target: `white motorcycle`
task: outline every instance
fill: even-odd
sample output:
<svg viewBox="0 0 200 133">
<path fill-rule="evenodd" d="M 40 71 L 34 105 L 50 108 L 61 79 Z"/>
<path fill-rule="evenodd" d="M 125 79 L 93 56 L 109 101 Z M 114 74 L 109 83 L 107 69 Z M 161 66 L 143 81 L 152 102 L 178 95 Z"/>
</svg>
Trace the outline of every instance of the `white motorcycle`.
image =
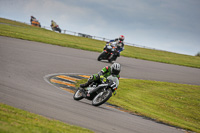
<svg viewBox="0 0 200 133">
<path fill-rule="evenodd" d="M 96 83 L 90 85 L 90 86 L 84 89 L 87 91 L 82 91 L 82 88 L 78 88 L 76 92 L 75 92 L 73 97 L 75 101 L 76 100 L 80 100 L 84 98 L 89 99 L 87 100 L 92 100 L 92 105 L 97 106 L 98 106 L 106 102 L 112 95 L 112 93 L 116 94 L 116 90 L 119 84 L 119 81 L 117 77 L 111 75 L 107 78 L 109 82 L 100 84 L 99 85 L 95 84 Z"/>
</svg>

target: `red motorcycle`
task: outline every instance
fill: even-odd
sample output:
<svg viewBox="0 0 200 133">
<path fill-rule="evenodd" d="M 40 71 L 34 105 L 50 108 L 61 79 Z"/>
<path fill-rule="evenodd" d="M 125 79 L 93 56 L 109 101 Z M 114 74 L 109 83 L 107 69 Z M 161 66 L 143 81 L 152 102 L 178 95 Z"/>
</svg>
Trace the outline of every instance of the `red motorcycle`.
<svg viewBox="0 0 200 133">
<path fill-rule="evenodd" d="M 101 53 L 97 59 L 99 61 L 104 60 L 108 60 L 110 62 L 115 61 L 117 59 L 119 52 L 117 49 L 116 44 L 115 42 L 109 42 L 109 44 L 108 42 L 104 48 L 104 51 Z"/>
</svg>

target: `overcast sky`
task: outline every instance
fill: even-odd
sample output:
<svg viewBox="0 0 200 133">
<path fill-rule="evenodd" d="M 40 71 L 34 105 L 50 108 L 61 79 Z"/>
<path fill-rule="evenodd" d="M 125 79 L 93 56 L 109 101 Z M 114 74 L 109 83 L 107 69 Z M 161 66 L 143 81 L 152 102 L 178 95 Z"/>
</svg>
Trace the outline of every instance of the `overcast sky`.
<svg viewBox="0 0 200 133">
<path fill-rule="evenodd" d="M 104 37 L 110 39 L 118 38 L 120 34 L 125 36 L 125 42 L 131 43 L 144 46 L 188 55 L 196 55 L 200 50 L 200 0 L 0 0 L 0 17 L 30 23 L 30 16 L 33 15 L 39 20 L 42 26 L 50 26 L 51 20 L 55 20 L 62 30 L 63 29 L 88 34 L 94 36 Z"/>
</svg>

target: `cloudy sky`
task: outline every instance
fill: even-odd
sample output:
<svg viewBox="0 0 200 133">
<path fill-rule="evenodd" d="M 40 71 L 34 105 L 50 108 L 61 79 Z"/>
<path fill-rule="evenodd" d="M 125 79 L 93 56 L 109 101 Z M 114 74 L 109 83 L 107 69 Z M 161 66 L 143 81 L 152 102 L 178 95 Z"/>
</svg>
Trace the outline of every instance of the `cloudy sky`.
<svg viewBox="0 0 200 133">
<path fill-rule="evenodd" d="M 50 26 L 51 20 L 55 20 L 62 30 L 63 29 L 88 34 L 94 36 L 104 37 L 110 39 L 116 38 L 120 35 L 125 35 L 125 42 L 131 43 L 152 48 L 190 55 L 196 55 L 200 50 L 200 0 L 0 0 L 0 17 L 30 23 L 30 16 L 33 15 L 39 20 L 42 26 Z"/>
</svg>

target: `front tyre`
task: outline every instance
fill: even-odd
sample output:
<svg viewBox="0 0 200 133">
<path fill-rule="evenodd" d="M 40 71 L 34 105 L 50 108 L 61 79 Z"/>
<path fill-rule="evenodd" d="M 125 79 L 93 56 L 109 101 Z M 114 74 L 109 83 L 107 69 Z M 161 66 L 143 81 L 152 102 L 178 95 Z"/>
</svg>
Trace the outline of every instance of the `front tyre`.
<svg viewBox="0 0 200 133">
<path fill-rule="evenodd" d="M 97 59 L 99 61 L 101 61 L 105 55 L 105 52 L 102 52 Z"/>
<path fill-rule="evenodd" d="M 114 56 L 113 53 L 109 58 L 108 60 L 111 64 L 112 62 L 114 59 L 113 60 Z"/>
<path fill-rule="evenodd" d="M 74 94 L 73 96 L 74 100 L 80 100 L 84 98 L 81 91 L 78 89 Z"/>
<path fill-rule="evenodd" d="M 59 27 L 58 29 L 59 33 L 61 33 L 61 29 Z"/>
<path fill-rule="evenodd" d="M 112 95 L 112 91 L 109 89 L 108 88 L 105 92 L 101 92 L 95 96 L 93 100 L 92 101 L 92 105 L 97 106 L 98 106 L 106 102 Z"/>
</svg>

